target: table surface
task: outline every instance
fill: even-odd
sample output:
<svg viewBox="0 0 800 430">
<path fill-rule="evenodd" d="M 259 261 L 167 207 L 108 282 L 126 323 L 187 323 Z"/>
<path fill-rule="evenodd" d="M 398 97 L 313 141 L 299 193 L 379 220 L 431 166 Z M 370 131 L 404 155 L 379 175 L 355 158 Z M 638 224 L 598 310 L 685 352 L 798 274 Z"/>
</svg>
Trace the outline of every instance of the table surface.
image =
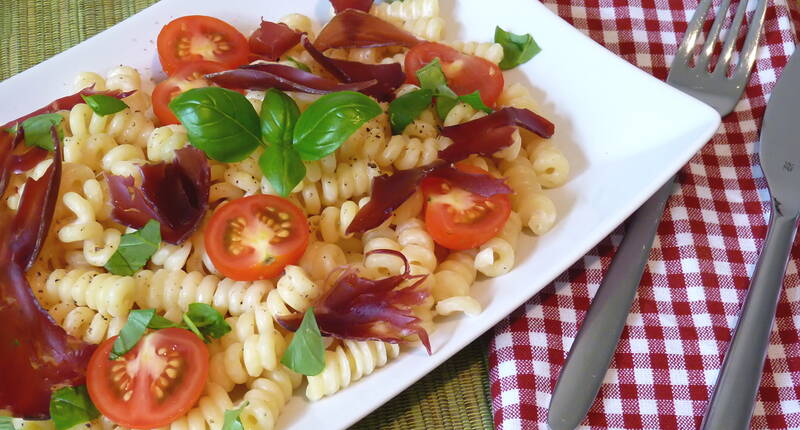
<svg viewBox="0 0 800 430">
<path fill-rule="evenodd" d="M 423 428 L 472 430 L 492 428 L 491 402 L 489 396 L 486 355 L 489 336 L 484 335 L 411 387 L 355 425 L 353 429 L 410 429 Z M 24 70 L 96 34 L 152 4 L 158 0 L 4 0 L 0 14 L 0 81 Z"/>
</svg>

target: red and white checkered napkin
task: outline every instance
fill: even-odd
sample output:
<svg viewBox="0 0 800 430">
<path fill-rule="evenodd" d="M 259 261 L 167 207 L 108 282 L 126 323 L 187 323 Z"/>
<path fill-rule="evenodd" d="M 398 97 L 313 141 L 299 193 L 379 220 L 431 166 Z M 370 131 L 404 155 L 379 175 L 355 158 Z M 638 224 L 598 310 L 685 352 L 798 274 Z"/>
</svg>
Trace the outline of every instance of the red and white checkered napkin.
<svg viewBox="0 0 800 430">
<path fill-rule="evenodd" d="M 659 429 L 697 429 L 715 381 L 766 232 L 767 193 L 765 180 L 757 162 L 756 143 L 768 96 L 794 48 L 795 26 L 800 29 L 800 11 L 795 0 L 776 0 L 768 7 L 762 46 L 745 97 L 724 121 L 719 131 L 679 174 L 679 185 L 670 200 L 622 338 L 597 399 L 583 425 L 592 428 Z M 490 376 L 494 418 L 498 430 L 545 428 L 547 409 L 559 372 L 582 320 L 622 237 L 618 229 L 554 282 L 495 328 L 495 336 L 490 348 Z M 697 0 L 545 0 L 546 5 L 581 31 L 625 59 L 663 80 L 696 6 Z M 794 246 L 777 312 L 777 328 L 772 331 L 768 356 L 751 426 L 758 429 L 800 428 L 800 246 Z"/>
</svg>

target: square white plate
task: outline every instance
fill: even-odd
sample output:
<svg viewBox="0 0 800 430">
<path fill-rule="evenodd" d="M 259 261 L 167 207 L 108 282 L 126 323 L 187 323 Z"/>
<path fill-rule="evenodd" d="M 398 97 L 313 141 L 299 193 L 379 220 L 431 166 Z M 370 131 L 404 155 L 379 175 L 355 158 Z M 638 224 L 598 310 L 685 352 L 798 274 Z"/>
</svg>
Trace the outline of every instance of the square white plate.
<svg viewBox="0 0 800 430">
<path fill-rule="evenodd" d="M 472 292 L 485 308 L 481 315 L 474 318 L 450 318 L 441 322 L 432 338 L 434 354 L 429 356 L 420 348 L 408 351 L 391 363 L 339 393 L 310 405 L 298 395 L 283 413 L 279 429 L 346 428 L 438 366 L 534 295 L 608 234 L 678 170 L 712 135 L 721 121 L 717 112 L 628 64 L 578 32 L 539 3 L 531 0 L 505 0 L 500 4 L 477 0 L 441 0 L 442 15 L 448 20 L 447 40 L 491 41 L 496 24 L 518 33 L 532 33 L 543 49 L 532 61 L 506 74 L 508 82 L 521 81 L 531 85 L 546 117 L 556 123 L 555 142 L 564 150 L 572 166 L 572 177 L 566 186 L 550 192 L 560 214 L 555 229 L 540 238 L 524 237 L 518 250 L 517 267 L 506 276 L 477 283 Z M 0 123 L 4 123 L 69 93 L 73 77 L 81 71 L 104 72 L 118 64 L 134 65 L 146 77 L 162 78 L 154 41 L 161 27 L 177 16 L 203 14 L 222 18 L 249 35 L 261 17 L 275 20 L 294 11 L 312 16 L 318 26 L 330 17 L 330 5 L 324 0 L 265 1 L 261 0 L 196 0 L 192 1 L 164 0 L 102 33 L 0 84 Z"/>
</svg>

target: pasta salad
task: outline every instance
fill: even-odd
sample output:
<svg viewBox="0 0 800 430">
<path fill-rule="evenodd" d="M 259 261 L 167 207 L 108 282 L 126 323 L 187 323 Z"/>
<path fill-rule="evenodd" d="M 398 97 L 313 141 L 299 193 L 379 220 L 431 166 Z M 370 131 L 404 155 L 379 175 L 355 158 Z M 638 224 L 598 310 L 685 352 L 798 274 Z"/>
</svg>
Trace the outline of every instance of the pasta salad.
<svg viewBox="0 0 800 430">
<path fill-rule="evenodd" d="M 163 27 L 157 38 L 159 60 L 167 77 L 149 94 L 137 69 L 122 65 L 100 74 L 86 71 L 74 79 L 74 93 L 0 127 L 0 265 L 0 320 L 6 328 L 0 336 L 0 402 L 0 422 L 28 427 L 34 421 L 57 428 L 272 429 L 293 394 L 314 401 L 334 394 L 397 357 L 407 345 L 421 344 L 432 354 L 429 338 L 439 318 L 453 314 L 480 315 L 481 305 L 469 292 L 478 277 L 498 277 L 513 269 L 520 234 L 544 235 L 557 221 L 556 207 L 544 190 L 560 187 L 569 179 L 569 161 L 549 140 L 556 127 L 541 115 L 526 85 L 506 83 L 502 72 L 532 59 L 540 49 L 532 37 L 496 29 L 494 42 L 444 41 L 438 0 L 406 0 L 373 4 L 372 0 L 331 0 L 335 16 L 324 24 L 297 13 L 262 23 L 249 37 L 219 18 L 196 15 L 177 18 Z"/>
</svg>

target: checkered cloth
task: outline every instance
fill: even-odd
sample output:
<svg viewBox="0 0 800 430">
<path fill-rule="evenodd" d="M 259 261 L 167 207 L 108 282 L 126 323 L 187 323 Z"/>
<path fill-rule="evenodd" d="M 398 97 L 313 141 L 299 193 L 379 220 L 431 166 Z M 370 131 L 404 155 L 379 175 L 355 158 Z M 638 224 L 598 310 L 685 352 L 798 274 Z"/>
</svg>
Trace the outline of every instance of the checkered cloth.
<svg viewBox="0 0 800 430">
<path fill-rule="evenodd" d="M 768 192 L 755 149 L 768 96 L 794 48 L 800 16 L 796 0 L 774 0 L 769 7 L 757 62 L 744 97 L 734 112 L 725 118 L 719 131 L 678 175 L 678 185 L 667 206 L 651 255 L 618 348 L 595 403 L 582 425 L 591 428 L 659 429 L 697 429 L 719 370 L 767 230 Z M 618 229 L 519 310 L 497 325 L 490 349 L 490 377 L 494 419 L 498 430 L 546 428 L 547 407 L 564 360 L 622 236 L 622 229 Z M 697 4 L 697 0 L 545 0 L 546 5 L 572 25 L 626 60 L 663 80 Z M 800 428 L 800 247 L 794 247 L 777 311 L 777 328 L 773 330 L 752 424 L 757 429 Z"/>
</svg>

